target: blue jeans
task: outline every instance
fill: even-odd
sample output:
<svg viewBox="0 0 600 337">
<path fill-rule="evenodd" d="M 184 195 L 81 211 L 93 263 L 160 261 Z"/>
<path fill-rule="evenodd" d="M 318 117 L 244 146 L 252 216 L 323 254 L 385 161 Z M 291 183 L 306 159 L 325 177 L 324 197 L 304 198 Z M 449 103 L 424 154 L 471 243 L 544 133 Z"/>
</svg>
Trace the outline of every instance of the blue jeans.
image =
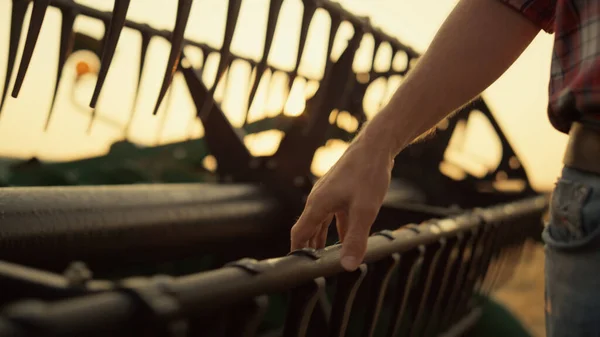
<svg viewBox="0 0 600 337">
<path fill-rule="evenodd" d="M 545 243 L 546 259 L 545 271 L 546 329 L 547 337 L 559 337 L 600 336 L 600 176 L 565 167 L 552 195 L 550 207 L 550 221 L 544 230 L 542 237 Z"/>
</svg>

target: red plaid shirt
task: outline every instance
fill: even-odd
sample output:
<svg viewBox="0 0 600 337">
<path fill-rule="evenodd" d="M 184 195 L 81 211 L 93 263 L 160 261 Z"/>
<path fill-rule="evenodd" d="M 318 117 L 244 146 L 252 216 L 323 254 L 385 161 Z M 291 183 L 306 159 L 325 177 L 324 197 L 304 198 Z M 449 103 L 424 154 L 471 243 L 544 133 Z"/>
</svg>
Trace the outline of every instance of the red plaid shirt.
<svg viewBox="0 0 600 337">
<path fill-rule="evenodd" d="M 499 0 L 520 12 L 527 18 L 546 32 L 555 34 L 549 89 L 549 103 L 548 112 L 550 120 L 554 127 L 563 132 L 568 132 L 572 121 L 579 120 L 600 125 L 600 0 Z"/>
</svg>

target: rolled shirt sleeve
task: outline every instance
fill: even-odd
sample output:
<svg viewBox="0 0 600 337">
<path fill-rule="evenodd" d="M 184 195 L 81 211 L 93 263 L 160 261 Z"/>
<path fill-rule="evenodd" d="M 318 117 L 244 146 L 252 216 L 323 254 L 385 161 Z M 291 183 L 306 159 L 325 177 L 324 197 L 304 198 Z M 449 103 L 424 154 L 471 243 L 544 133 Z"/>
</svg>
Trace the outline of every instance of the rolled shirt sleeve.
<svg viewBox="0 0 600 337">
<path fill-rule="evenodd" d="M 519 12 L 523 14 L 526 18 L 545 31 L 550 34 L 554 32 L 554 26 L 556 7 L 556 0 L 497 0 L 509 6 Z"/>
</svg>

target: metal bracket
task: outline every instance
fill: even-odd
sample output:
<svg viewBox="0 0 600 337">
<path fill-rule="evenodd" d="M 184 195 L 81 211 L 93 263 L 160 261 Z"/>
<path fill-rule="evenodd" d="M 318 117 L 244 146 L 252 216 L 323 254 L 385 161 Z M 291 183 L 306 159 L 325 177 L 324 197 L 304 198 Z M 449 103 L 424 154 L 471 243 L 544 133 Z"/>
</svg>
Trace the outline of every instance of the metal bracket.
<svg viewBox="0 0 600 337">
<path fill-rule="evenodd" d="M 382 236 L 390 240 L 390 241 L 394 241 L 396 238 L 392 230 L 383 230 L 373 234 L 372 236 Z"/>
<path fill-rule="evenodd" d="M 251 274 L 255 275 L 260 274 L 270 269 L 268 265 L 262 264 L 257 260 L 252 258 L 244 258 L 237 261 L 230 262 L 224 265 L 227 267 L 236 267 L 244 270 Z"/>
<path fill-rule="evenodd" d="M 286 255 L 291 256 L 303 256 L 311 258 L 312 260 L 316 260 L 320 259 L 320 254 L 315 249 L 311 248 L 303 248 L 291 252 Z"/>
<path fill-rule="evenodd" d="M 180 302 L 172 285 L 172 277 L 164 275 L 158 275 L 148 279 L 129 279 L 117 284 L 117 288 L 132 295 L 146 310 L 148 314 L 154 318 L 148 321 L 158 324 L 158 329 L 164 329 L 162 335 L 172 337 L 183 337 L 187 336 L 188 328 L 188 321 L 180 317 L 182 310 Z"/>
</svg>

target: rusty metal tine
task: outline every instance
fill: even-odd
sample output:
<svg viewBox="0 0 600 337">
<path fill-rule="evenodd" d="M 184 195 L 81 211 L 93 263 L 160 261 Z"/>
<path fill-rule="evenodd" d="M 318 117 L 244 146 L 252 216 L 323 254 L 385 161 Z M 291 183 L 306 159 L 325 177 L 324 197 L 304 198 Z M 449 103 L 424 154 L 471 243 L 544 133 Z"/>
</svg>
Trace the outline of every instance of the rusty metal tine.
<svg viewBox="0 0 600 337">
<path fill-rule="evenodd" d="M 102 60 L 98 78 L 90 104 L 90 108 L 95 108 L 102 88 L 109 70 L 121 33 L 125 23 L 128 10 L 130 4 L 130 0 L 115 0 L 110 25 L 108 30 L 104 35 Z"/>
<path fill-rule="evenodd" d="M 362 336 L 372 337 L 375 333 L 375 331 L 381 310 L 386 294 L 388 288 L 388 284 L 392 274 L 398 265 L 401 259 L 400 254 L 395 253 L 380 261 L 374 264 L 372 274 L 372 283 L 369 288 L 374 292 L 369 294 L 366 307 L 365 322 L 362 332 Z"/>
<path fill-rule="evenodd" d="M 286 314 L 283 335 L 285 337 L 302 337 L 306 336 L 312 314 L 320 293 L 324 290 L 326 283 L 324 277 L 319 277 L 311 282 L 292 290 L 288 312 Z"/>
<path fill-rule="evenodd" d="M 310 0 L 303 1 L 304 7 L 299 40 L 299 44 L 296 63 L 294 69 L 294 74 L 298 71 L 303 54 L 307 39 L 308 31 L 313 18 L 316 11 L 317 7 L 314 1 Z"/>
<path fill-rule="evenodd" d="M 173 86 L 172 84 L 168 91 L 166 96 L 166 100 L 164 112 L 160 118 L 158 130 L 157 134 L 156 145 L 159 145 L 162 134 L 164 132 L 164 128 L 166 124 L 167 117 L 169 112 L 169 108 L 172 104 L 173 94 Z"/>
<path fill-rule="evenodd" d="M 334 15 L 334 13 L 331 13 L 331 19 L 330 34 L 329 32 L 330 37 L 328 43 L 326 58 L 325 68 L 324 73 L 324 80 L 329 72 L 334 62 L 331 59 L 331 55 L 337 32 L 341 24 L 342 20 L 340 16 Z M 356 31 L 355 34 L 359 34 Z"/>
<path fill-rule="evenodd" d="M 139 68 L 137 81 L 136 90 L 134 97 L 134 102 L 127 122 L 125 127 L 124 134 L 124 138 L 127 138 L 129 134 L 131 125 L 134 119 L 137 107 L 139 95 L 141 87 L 141 82 L 144 68 L 146 61 L 147 53 L 152 36 L 150 33 L 141 31 L 141 37 L 140 60 L 140 64 Z"/>
<path fill-rule="evenodd" d="M 9 42 L 8 59 L 6 73 L 2 95 L 0 98 L 0 114 L 3 108 L 14 68 L 15 63 L 24 21 L 29 4 L 29 2 L 18 0 L 12 0 L 10 36 Z"/>
<path fill-rule="evenodd" d="M 237 23 L 241 6 L 241 0 L 230 0 L 228 8 L 226 25 L 223 44 L 221 49 L 221 53 L 213 86 L 209 89 L 209 95 L 213 96 L 218 85 L 224 73 L 226 68 L 231 66 L 233 60 L 230 60 L 231 54 L 230 48 Z M 212 109 L 213 100 L 210 100 L 205 103 L 200 114 L 201 116 L 203 115 Z"/>
<path fill-rule="evenodd" d="M 317 7 L 314 1 L 308 0 L 309 1 L 304 0 L 304 9 L 303 13 L 301 30 L 299 39 L 299 43 L 296 62 L 294 68 L 292 72 L 289 76 L 288 88 L 288 92 L 290 95 L 295 80 L 295 76 L 297 76 L 300 64 L 305 46 L 306 43 L 308 30 L 313 17 Z M 289 100 L 289 94 L 288 97 Z"/>
<path fill-rule="evenodd" d="M 97 113 L 96 108 L 94 108 L 91 113 L 90 119 L 86 130 L 86 134 L 89 135 L 91 134 L 91 131 L 94 123 L 97 117 Z"/>
<path fill-rule="evenodd" d="M 249 111 L 252 104 L 262 77 L 267 67 L 268 56 L 269 56 L 280 11 L 282 6 L 283 0 L 270 0 L 267 28 L 265 36 L 265 42 L 261 59 L 256 66 L 256 76 L 249 95 L 248 102 L 248 111 L 246 114 L 245 123 L 247 123 Z"/>
<path fill-rule="evenodd" d="M 49 112 L 44 127 L 44 131 L 47 131 L 51 120 L 58 91 L 63 71 L 67 58 L 72 52 L 74 40 L 74 31 L 73 33 L 74 24 L 77 14 L 74 10 L 63 8 L 61 10 L 62 18 L 59 55 L 57 71 L 57 77 L 55 83 L 54 93 L 53 94 Z"/>
<path fill-rule="evenodd" d="M 417 252 L 413 251 L 402 254 L 400 263 L 396 288 L 396 297 L 392 312 L 392 317 L 386 333 L 386 337 L 393 337 L 397 335 L 411 301 L 413 301 L 414 294 L 413 290 L 421 272 L 424 260 L 424 256 L 426 251 L 424 246 L 420 246 Z"/>
<path fill-rule="evenodd" d="M 427 307 L 427 302 L 428 298 L 431 294 L 433 279 L 437 269 L 438 269 L 438 262 L 442 252 L 448 243 L 444 237 L 435 243 L 428 246 L 424 262 L 424 273 L 421 274 L 421 279 L 417 284 L 414 291 L 417 299 L 414 303 L 414 308 L 412 324 L 410 324 L 408 331 L 408 336 L 420 336 L 422 332 L 420 330 L 422 326 L 424 312 Z"/>
<path fill-rule="evenodd" d="M 215 84 L 211 89 L 211 95 L 216 88 L 216 85 L 223 74 L 226 67 L 230 62 L 231 53 L 230 49 L 233 37 L 237 23 L 241 6 L 241 0 L 230 0 L 228 8 L 226 26 L 225 30 L 224 39 L 221 50 L 221 55 L 217 69 Z"/>
<path fill-rule="evenodd" d="M 179 0 L 175 25 L 171 39 L 171 49 L 163 81 L 154 110 L 152 114 L 156 115 L 168 88 L 178 67 L 183 48 L 184 40 L 184 36 L 188 21 L 190 16 L 193 0 Z"/>
<path fill-rule="evenodd" d="M 344 273 L 338 276 L 336 291 L 331 312 L 329 332 L 329 337 L 341 337 L 345 336 L 350 315 L 353 305 L 353 303 L 359 288 L 367 273 L 367 264 L 362 264 L 356 271 L 349 273 Z"/>
<path fill-rule="evenodd" d="M 22 86 L 28 68 L 34 51 L 45 16 L 48 7 L 50 3 L 50 0 L 35 0 L 34 2 L 27 35 L 20 64 L 14 86 L 13 87 L 12 96 L 16 98 L 18 95 Z"/>
<path fill-rule="evenodd" d="M 249 115 L 249 111 L 251 107 L 255 97 L 259 85 L 266 69 L 266 65 L 259 64 L 255 67 L 256 71 L 255 80 L 254 80 L 248 99 L 248 110 L 246 113 L 245 124 L 247 124 Z"/>
<path fill-rule="evenodd" d="M 266 33 L 265 40 L 265 44 L 263 50 L 263 54 L 260 62 L 266 64 L 269 56 L 279 16 L 283 2 L 283 0 L 271 0 L 270 3 Z"/>
<path fill-rule="evenodd" d="M 259 327 L 259 325 L 268 308 L 269 302 L 269 297 L 266 295 L 262 295 L 252 299 L 249 303 L 242 304 L 234 309 L 232 321 L 230 322 L 226 336 L 237 337 L 254 337 Z"/>
<path fill-rule="evenodd" d="M 443 315 L 446 301 L 452 290 L 452 279 L 456 276 L 457 266 L 460 263 L 458 259 L 462 256 L 461 251 L 464 247 L 465 238 L 463 233 L 458 233 L 456 239 L 452 240 L 452 243 L 448 245 L 448 250 L 447 259 L 444 260 L 445 267 L 441 277 L 442 277 L 441 284 L 435 300 L 425 335 L 427 336 L 434 335 L 439 329 L 441 322 L 441 316 Z"/>
<path fill-rule="evenodd" d="M 376 57 L 382 42 L 383 41 L 379 38 L 378 38 L 376 34 L 373 34 L 374 44 L 372 60 L 371 69 L 370 71 L 373 72 L 375 71 L 375 67 Z"/>
</svg>

